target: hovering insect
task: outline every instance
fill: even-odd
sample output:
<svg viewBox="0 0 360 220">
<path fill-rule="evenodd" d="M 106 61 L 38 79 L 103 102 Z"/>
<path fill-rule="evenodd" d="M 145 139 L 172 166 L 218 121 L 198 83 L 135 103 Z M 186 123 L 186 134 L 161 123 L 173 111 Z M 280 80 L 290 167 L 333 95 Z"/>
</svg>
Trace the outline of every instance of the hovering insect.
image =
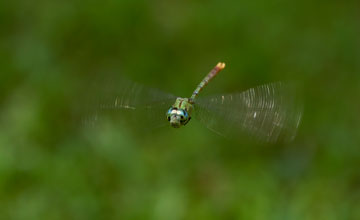
<svg viewBox="0 0 360 220">
<path fill-rule="evenodd" d="M 99 110 L 112 109 L 125 109 L 133 111 L 140 111 L 144 113 L 145 117 L 138 120 L 146 123 L 148 126 L 157 127 L 169 124 L 176 129 L 187 125 L 193 116 L 214 132 L 225 137 L 236 137 L 240 134 L 248 134 L 259 140 L 270 142 L 274 142 L 280 140 L 288 141 L 294 138 L 302 116 L 302 107 L 297 97 L 293 87 L 289 84 L 279 82 L 262 85 L 242 92 L 230 94 L 218 95 L 202 97 L 197 97 L 200 93 L 219 72 L 225 68 L 225 63 L 219 62 L 200 83 L 194 91 L 190 98 L 177 97 L 163 92 L 159 90 L 145 87 L 136 83 L 124 81 L 116 86 L 116 91 L 113 95 L 100 99 Z"/>
</svg>

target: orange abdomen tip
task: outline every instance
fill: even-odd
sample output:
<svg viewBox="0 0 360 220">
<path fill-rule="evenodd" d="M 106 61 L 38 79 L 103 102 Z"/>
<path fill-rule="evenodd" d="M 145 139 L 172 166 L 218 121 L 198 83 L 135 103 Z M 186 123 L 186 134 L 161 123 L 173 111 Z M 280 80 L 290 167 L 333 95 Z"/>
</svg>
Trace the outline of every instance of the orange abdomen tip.
<svg viewBox="0 0 360 220">
<path fill-rule="evenodd" d="M 225 68 L 225 63 L 223 62 L 219 62 L 216 66 L 217 68 L 221 70 Z"/>
</svg>

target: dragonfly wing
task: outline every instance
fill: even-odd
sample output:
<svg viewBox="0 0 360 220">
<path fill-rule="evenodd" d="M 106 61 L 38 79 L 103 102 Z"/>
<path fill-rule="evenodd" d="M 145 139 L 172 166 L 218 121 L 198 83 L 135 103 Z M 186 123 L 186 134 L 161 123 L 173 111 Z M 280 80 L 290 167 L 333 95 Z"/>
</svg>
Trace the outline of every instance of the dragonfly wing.
<svg viewBox="0 0 360 220">
<path fill-rule="evenodd" d="M 108 115 L 130 118 L 132 122 L 139 126 L 146 128 L 153 128 L 163 126 L 167 124 L 166 113 L 168 109 L 175 101 L 176 97 L 170 94 L 161 91 L 157 89 L 147 87 L 137 83 L 132 82 L 128 80 L 122 79 L 123 80 L 112 87 L 113 83 L 107 83 L 105 88 L 103 88 L 101 94 L 96 95 L 95 101 L 92 101 L 93 110 L 90 118 L 90 123 L 96 122 L 101 116 Z"/>
<path fill-rule="evenodd" d="M 289 84 L 279 82 L 256 87 L 240 93 L 206 97 L 197 99 L 195 103 L 195 117 L 211 130 L 225 137 L 238 137 L 241 133 L 245 133 L 249 134 L 256 139 L 268 142 L 283 141 L 289 141 L 294 138 L 302 115 L 302 105 L 293 87 Z"/>
</svg>

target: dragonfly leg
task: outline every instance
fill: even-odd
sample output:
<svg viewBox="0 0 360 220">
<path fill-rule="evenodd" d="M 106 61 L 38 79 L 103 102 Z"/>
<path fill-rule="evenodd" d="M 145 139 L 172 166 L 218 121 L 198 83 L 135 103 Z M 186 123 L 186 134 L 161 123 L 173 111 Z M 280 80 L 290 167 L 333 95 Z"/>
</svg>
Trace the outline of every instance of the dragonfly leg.
<svg viewBox="0 0 360 220">
<path fill-rule="evenodd" d="M 191 117 L 189 117 L 189 119 L 184 123 L 184 127 L 191 119 Z"/>
</svg>

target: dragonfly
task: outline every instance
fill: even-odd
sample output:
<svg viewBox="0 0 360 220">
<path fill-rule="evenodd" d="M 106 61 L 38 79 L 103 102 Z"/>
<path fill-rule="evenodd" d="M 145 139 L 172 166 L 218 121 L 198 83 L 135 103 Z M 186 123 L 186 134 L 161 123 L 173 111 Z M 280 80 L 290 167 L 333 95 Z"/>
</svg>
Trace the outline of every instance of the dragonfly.
<svg viewBox="0 0 360 220">
<path fill-rule="evenodd" d="M 302 117 L 302 106 L 292 85 L 288 83 L 277 82 L 258 86 L 245 91 L 219 95 L 212 95 L 203 97 L 199 96 L 201 92 L 225 67 L 225 63 L 219 62 L 205 77 L 199 84 L 193 92 L 190 98 L 178 97 L 160 90 L 144 86 L 140 84 L 123 80 L 113 88 L 109 87 L 107 89 L 113 94 L 100 97 L 97 105 L 98 113 L 107 110 L 125 110 L 133 112 L 138 112 L 135 122 L 142 126 L 155 128 L 167 125 L 174 128 L 180 128 L 186 126 L 192 118 L 197 119 L 209 129 L 217 134 L 227 138 L 235 138 L 242 134 L 245 134 L 258 140 L 267 142 L 290 141 L 294 139 Z"/>
</svg>

